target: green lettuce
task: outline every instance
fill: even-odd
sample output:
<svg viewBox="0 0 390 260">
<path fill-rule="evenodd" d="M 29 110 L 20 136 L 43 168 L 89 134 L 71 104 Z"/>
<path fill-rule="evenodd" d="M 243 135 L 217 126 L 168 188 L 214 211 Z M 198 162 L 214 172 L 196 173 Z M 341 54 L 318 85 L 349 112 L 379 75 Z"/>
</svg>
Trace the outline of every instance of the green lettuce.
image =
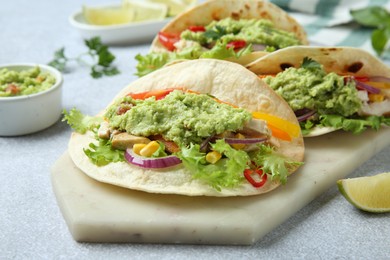
<svg viewBox="0 0 390 260">
<path fill-rule="evenodd" d="M 192 173 L 194 179 L 200 179 L 211 186 L 218 191 L 221 191 L 221 188 L 232 188 L 242 183 L 244 179 L 243 172 L 247 167 L 250 158 L 246 152 L 234 149 L 223 140 L 217 140 L 217 142 L 212 146 L 214 150 L 223 154 L 227 157 L 214 164 L 207 164 L 205 157 L 207 154 L 200 151 L 200 146 L 192 144 L 188 147 L 182 147 L 180 152 L 176 155 L 181 159 L 184 166 L 186 168 Z"/>
<path fill-rule="evenodd" d="M 271 180 L 275 180 L 279 181 L 283 184 L 287 183 L 287 179 L 289 168 L 298 166 L 303 164 L 302 162 L 298 162 L 292 161 L 283 155 L 276 152 L 273 147 L 266 145 L 262 144 L 258 146 L 260 149 L 253 153 L 251 159 L 257 166 L 261 168 L 263 172 L 271 176 Z"/>
<path fill-rule="evenodd" d="M 100 125 L 103 121 L 103 118 L 99 117 L 94 117 L 82 114 L 80 111 L 75 108 L 74 108 L 69 111 L 69 112 L 64 109 L 63 112 L 64 117 L 63 117 L 62 121 L 66 121 L 70 126 L 73 130 L 81 134 L 85 134 L 88 130 L 92 130 L 100 126 Z"/>
<path fill-rule="evenodd" d="M 112 162 L 120 162 L 125 161 L 124 155 L 124 151 L 115 149 L 112 148 L 111 143 L 109 140 L 100 138 L 96 136 L 97 141 L 98 139 L 98 144 L 90 143 L 89 145 L 89 149 L 84 149 L 84 153 L 88 156 L 93 163 L 98 166 L 103 166 L 108 164 Z"/>
<path fill-rule="evenodd" d="M 152 52 L 143 56 L 139 54 L 134 57 L 138 62 L 136 67 L 137 71 L 136 75 L 140 77 L 148 74 L 156 70 L 173 61 L 178 60 L 190 60 L 202 58 L 218 59 L 237 58 L 252 52 L 252 45 L 249 45 L 237 52 L 232 48 L 227 48 L 227 41 L 218 41 L 214 47 L 210 50 L 206 51 L 199 45 L 194 46 L 185 48 L 179 52 L 170 52 L 158 53 Z"/>
<path fill-rule="evenodd" d="M 382 124 L 390 126 L 390 118 L 382 116 L 370 116 L 364 117 L 346 118 L 340 115 L 321 115 L 319 118 L 319 123 L 315 122 L 309 121 L 301 123 L 302 134 L 309 134 L 311 130 L 314 126 L 318 126 L 333 127 L 337 129 L 342 129 L 342 130 L 351 132 L 355 134 L 359 134 L 366 130 L 369 127 L 375 130 L 378 130 Z"/>
</svg>

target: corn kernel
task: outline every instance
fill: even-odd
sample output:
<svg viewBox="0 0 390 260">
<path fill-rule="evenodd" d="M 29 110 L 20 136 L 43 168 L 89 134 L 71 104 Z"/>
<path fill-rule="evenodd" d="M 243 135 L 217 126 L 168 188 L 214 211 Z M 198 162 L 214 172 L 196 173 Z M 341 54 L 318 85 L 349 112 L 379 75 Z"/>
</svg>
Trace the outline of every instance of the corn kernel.
<svg viewBox="0 0 390 260">
<path fill-rule="evenodd" d="M 221 159 L 222 155 L 222 154 L 216 151 L 212 151 L 206 154 L 206 161 L 212 164 L 214 164 Z"/>
<path fill-rule="evenodd" d="M 140 143 L 136 144 L 134 144 L 133 147 L 133 152 L 136 154 L 140 155 L 140 151 L 146 146 L 146 144 Z"/>
<path fill-rule="evenodd" d="M 374 102 L 382 102 L 384 99 L 384 95 L 380 94 L 368 94 L 369 100 L 369 101 Z"/>
<path fill-rule="evenodd" d="M 158 142 L 156 141 L 151 141 L 144 147 L 140 150 L 140 154 L 141 156 L 150 157 L 158 150 L 160 146 Z"/>
<path fill-rule="evenodd" d="M 245 144 L 232 144 L 231 146 L 236 149 L 239 150 L 244 148 L 245 146 Z M 243 139 L 246 137 L 240 133 L 239 133 L 235 135 L 235 138 L 242 139 Z"/>
</svg>

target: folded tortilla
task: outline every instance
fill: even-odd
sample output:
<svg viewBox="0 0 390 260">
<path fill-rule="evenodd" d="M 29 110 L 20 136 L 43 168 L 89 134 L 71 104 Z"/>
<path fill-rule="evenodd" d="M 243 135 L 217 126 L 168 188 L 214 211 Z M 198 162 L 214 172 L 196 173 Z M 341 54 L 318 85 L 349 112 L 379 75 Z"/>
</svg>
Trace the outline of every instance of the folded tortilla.
<svg viewBox="0 0 390 260">
<path fill-rule="evenodd" d="M 268 55 L 258 59 L 247 65 L 246 68 L 258 75 L 275 75 L 290 67 L 299 68 L 304 58 L 310 58 L 321 64 L 327 73 L 333 72 L 339 75 L 360 76 L 373 76 L 390 77 L 390 68 L 380 60 L 368 52 L 362 49 L 351 47 L 327 47 L 305 46 L 293 46 L 276 51 Z M 340 128 L 328 127 L 319 127 L 317 126 L 312 129 L 309 134 L 303 135 L 306 137 L 318 136 L 338 130 Z M 387 90 L 387 95 L 390 95 Z"/>
<path fill-rule="evenodd" d="M 162 28 L 161 32 L 170 33 L 180 33 L 192 25 L 209 25 L 212 21 L 216 21 L 230 17 L 236 20 L 241 19 L 266 19 L 271 21 L 277 29 L 280 29 L 289 32 L 294 33 L 303 45 L 308 45 L 308 40 L 303 27 L 292 17 L 286 12 L 277 6 L 267 1 L 259 0 L 243 0 L 239 1 L 233 0 L 210 0 L 196 6 L 179 15 Z M 237 58 L 231 58 L 228 60 L 245 65 L 269 53 L 261 50 Z M 151 45 L 150 52 L 169 52 L 160 42 L 156 35 Z"/>
<path fill-rule="evenodd" d="M 240 65 L 226 61 L 207 59 L 202 59 L 178 63 L 154 72 L 135 81 L 118 93 L 111 104 L 117 99 L 125 96 L 130 93 L 136 93 L 156 89 L 162 89 L 179 87 L 189 89 L 198 92 L 211 94 L 219 99 L 246 109 L 250 111 L 259 111 L 276 116 L 298 125 L 295 115 L 288 104 L 254 74 Z M 95 142 L 94 133 L 88 132 L 85 134 L 73 133 L 69 143 L 69 153 L 76 166 L 89 176 L 99 181 L 131 189 L 154 193 L 177 194 L 192 196 L 243 196 L 254 195 L 269 192 L 281 184 L 276 181 L 268 181 L 262 188 L 254 188 L 250 183 L 244 183 L 233 189 L 223 188 L 220 192 L 199 180 L 192 178 L 190 172 L 180 165 L 161 170 L 143 169 L 125 162 L 111 163 L 105 166 L 97 166 L 90 161 L 83 151 L 91 142 Z M 302 135 L 300 134 L 290 142 L 279 140 L 280 145 L 276 150 L 294 161 L 302 162 L 304 154 L 304 147 Z M 298 166 L 291 169 L 290 174 L 296 170 Z"/>
</svg>

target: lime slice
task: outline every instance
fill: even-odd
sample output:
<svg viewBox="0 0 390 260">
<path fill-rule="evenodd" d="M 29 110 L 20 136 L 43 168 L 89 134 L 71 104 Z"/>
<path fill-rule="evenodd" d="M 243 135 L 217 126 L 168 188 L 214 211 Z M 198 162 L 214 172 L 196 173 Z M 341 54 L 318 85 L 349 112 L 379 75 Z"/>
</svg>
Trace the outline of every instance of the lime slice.
<svg viewBox="0 0 390 260">
<path fill-rule="evenodd" d="M 160 3 L 147 2 L 143 1 L 131 0 L 123 0 L 122 3 L 122 7 L 125 8 L 133 10 L 135 13 L 135 17 L 134 21 L 139 22 L 139 21 L 156 20 L 161 20 L 167 17 L 168 15 L 168 6 L 164 4 Z"/>
<path fill-rule="evenodd" d="M 189 3 L 191 3 L 191 0 L 151 0 L 147 0 L 150 2 L 164 4 L 168 6 L 168 16 L 175 16 L 180 13 L 184 11 L 189 7 Z M 186 2 L 189 1 L 188 3 Z"/>
<path fill-rule="evenodd" d="M 135 18 L 135 14 L 134 10 L 126 8 L 122 8 L 118 7 L 119 8 L 111 7 L 113 8 L 103 7 L 91 7 L 83 6 L 83 15 L 86 20 L 89 24 L 96 25 L 111 25 L 124 24 L 133 22 Z"/>
<path fill-rule="evenodd" d="M 338 187 L 340 191 L 343 195 L 351 204 L 360 209 L 364 211 L 379 213 L 386 212 L 390 212 L 390 172 L 387 172 L 373 176 L 356 178 L 342 179 L 337 181 Z"/>
</svg>

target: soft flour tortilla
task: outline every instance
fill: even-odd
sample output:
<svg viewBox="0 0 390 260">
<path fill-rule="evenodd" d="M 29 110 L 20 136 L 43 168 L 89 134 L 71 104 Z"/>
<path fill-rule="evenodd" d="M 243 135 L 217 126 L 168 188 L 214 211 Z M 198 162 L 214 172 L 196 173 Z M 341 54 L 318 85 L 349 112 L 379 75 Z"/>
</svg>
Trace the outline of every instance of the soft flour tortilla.
<svg viewBox="0 0 390 260">
<path fill-rule="evenodd" d="M 295 46 L 286 48 L 276 51 L 253 62 L 247 65 L 246 68 L 258 75 L 269 75 L 276 74 L 289 67 L 293 67 L 300 68 L 303 58 L 307 57 L 311 58 L 324 66 L 325 71 L 329 72 L 334 72 L 340 75 L 365 76 L 379 76 L 390 77 L 390 68 L 377 58 L 366 51 L 358 48 L 348 47 L 322 47 L 300 46 Z M 338 130 L 338 129 L 330 127 L 316 127 L 307 135 L 304 137 L 310 137 L 322 135 Z"/>
<path fill-rule="evenodd" d="M 255 75 L 240 65 L 234 63 L 218 60 L 205 59 L 181 62 L 159 70 L 137 80 L 121 91 L 113 100 L 122 97 L 131 92 L 136 93 L 156 89 L 162 89 L 176 87 L 182 87 L 204 93 L 208 93 L 224 101 L 234 104 L 252 111 L 260 111 L 274 115 L 298 125 L 298 123 L 293 112 L 285 101 Z M 147 170 L 137 167 L 125 162 L 113 163 L 100 167 L 93 164 L 83 151 L 91 142 L 95 142 L 93 133 L 88 133 L 84 135 L 73 133 L 69 145 L 69 153 L 76 166 L 88 175 L 96 180 L 132 189 L 155 193 L 178 194 L 193 196 L 199 195 L 214 196 L 243 196 L 259 194 L 268 192 L 279 186 L 278 182 L 269 182 L 261 188 L 255 189 L 250 183 L 245 183 L 234 189 L 224 189 L 220 192 L 198 180 L 193 180 L 189 172 L 180 165 L 164 170 Z M 304 150 L 303 139 L 300 135 L 291 142 L 280 141 L 279 151 L 295 161 L 303 161 Z"/>
<path fill-rule="evenodd" d="M 243 0 L 239 1 L 235 0 L 211 0 L 198 5 L 179 15 L 166 25 L 161 31 L 169 33 L 179 33 L 185 30 L 192 25 L 207 25 L 213 21 L 231 17 L 235 19 L 266 19 L 272 21 L 276 28 L 289 32 L 294 33 L 303 45 L 308 45 L 308 40 L 305 32 L 302 26 L 286 12 L 275 5 L 267 1 L 257 0 Z M 230 61 L 245 65 L 269 53 L 262 51 L 258 51 L 238 58 L 240 59 L 231 58 Z M 153 41 L 149 52 L 169 52 L 159 41 L 157 35 Z"/>
</svg>

